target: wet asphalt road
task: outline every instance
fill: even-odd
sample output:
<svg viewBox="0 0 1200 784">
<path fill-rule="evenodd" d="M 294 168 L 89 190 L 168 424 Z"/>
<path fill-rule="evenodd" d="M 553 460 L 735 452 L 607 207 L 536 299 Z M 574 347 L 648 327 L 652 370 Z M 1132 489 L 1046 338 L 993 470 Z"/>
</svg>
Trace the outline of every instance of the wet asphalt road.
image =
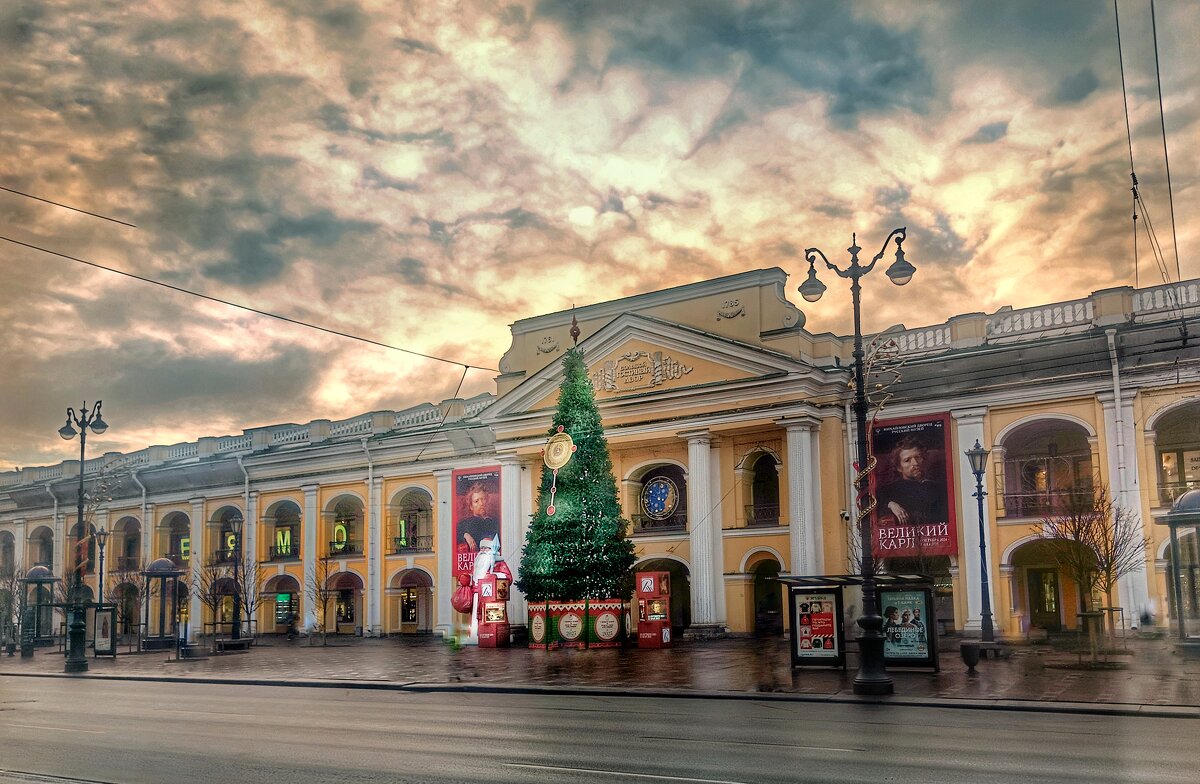
<svg viewBox="0 0 1200 784">
<path fill-rule="evenodd" d="M 1200 729 L 1198 720 L 742 700 L 396 692 L 263 686 L 259 687 L 0 677 L 0 784 L 70 780 L 127 784 L 175 782 L 624 782 L 1005 782 L 1196 782 L 1200 755 L 1194 740 Z"/>
</svg>

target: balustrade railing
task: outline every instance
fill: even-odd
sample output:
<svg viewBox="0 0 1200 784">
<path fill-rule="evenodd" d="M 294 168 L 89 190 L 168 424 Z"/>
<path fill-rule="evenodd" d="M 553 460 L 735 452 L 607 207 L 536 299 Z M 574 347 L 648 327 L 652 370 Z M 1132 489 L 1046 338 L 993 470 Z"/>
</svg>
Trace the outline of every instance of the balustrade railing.
<svg viewBox="0 0 1200 784">
<path fill-rule="evenodd" d="M 653 534 L 686 531 L 687 527 L 687 520 L 685 515 L 677 514 L 664 519 L 655 519 L 645 515 L 636 514 L 632 516 L 633 530 L 634 534 Z"/>
<path fill-rule="evenodd" d="M 392 547 L 390 553 L 397 554 L 421 552 L 432 552 L 433 548 L 433 535 L 417 536 L 410 536 L 403 537 L 392 537 L 391 543 Z"/>
<path fill-rule="evenodd" d="M 280 560 L 295 559 L 300 557 L 299 547 L 293 543 L 288 545 L 276 545 L 269 548 L 269 560 L 273 561 Z"/>
<path fill-rule="evenodd" d="M 778 526 L 780 521 L 780 505 L 755 504 L 745 506 L 745 519 L 747 527 L 759 527 Z"/>
</svg>

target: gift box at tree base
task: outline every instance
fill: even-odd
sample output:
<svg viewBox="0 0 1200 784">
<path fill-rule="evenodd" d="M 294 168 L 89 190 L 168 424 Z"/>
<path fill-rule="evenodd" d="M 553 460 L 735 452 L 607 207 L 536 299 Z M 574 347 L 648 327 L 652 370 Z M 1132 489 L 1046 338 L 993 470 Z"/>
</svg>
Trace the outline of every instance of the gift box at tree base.
<svg viewBox="0 0 1200 784">
<path fill-rule="evenodd" d="M 529 647 L 536 649 L 621 647 L 625 639 L 625 602 L 620 599 L 595 599 L 575 601 L 543 602 L 529 605 Z"/>
</svg>

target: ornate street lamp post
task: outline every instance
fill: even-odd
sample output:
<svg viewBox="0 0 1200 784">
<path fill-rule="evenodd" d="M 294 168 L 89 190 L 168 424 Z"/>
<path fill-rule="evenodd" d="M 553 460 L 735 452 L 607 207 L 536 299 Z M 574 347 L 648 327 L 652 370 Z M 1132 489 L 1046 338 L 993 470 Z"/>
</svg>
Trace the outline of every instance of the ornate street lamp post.
<svg viewBox="0 0 1200 784">
<path fill-rule="evenodd" d="M 842 270 L 828 260 L 824 253 L 816 248 L 805 249 L 805 256 L 810 265 L 808 276 L 798 290 L 807 302 L 817 302 L 827 288 L 816 276 L 815 263 L 818 257 L 840 277 L 851 279 L 854 327 L 854 409 L 857 444 L 857 470 L 855 479 L 858 501 L 860 536 L 863 615 L 856 621 L 862 632 L 858 640 L 860 652 L 860 667 L 852 684 L 855 694 L 882 695 L 893 693 L 894 685 L 884 663 L 883 619 L 879 614 L 872 547 L 875 501 L 869 494 L 870 465 L 867 438 L 867 405 L 864 376 L 864 356 L 861 326 L 860 297 L 860 279 L 871 271 L 883 256 L 894 237 L 896 244 L 895 260 L 885 272 L 895 285 L 902 286 L 910 281 L 916 268 L 905 260 L 902 244 L 906 237 L 906 226 L 891 230 L 880 251 L 867 266 L 859 265 L 858 254 L 861 250 L 854 234 L 849 251 L 851 259 L 848 269 Z"/>
<path fill-rule="evenodd" d="M 104 604 L 104 557 L 105 547 L 111 533 L 103 527 L 95 533 L 95 535 L 99 551 L 98 604 Z"/>
<path fill-rule="evenodd" d="M 234 596 L 232 622 L 232 639 L 241 640 L 241 588 L 239 576 L 239 566 L 241 558 L 241 535 L 243 524 L 243 519 L 240 514 L 236 513 L 228 521 L 233 539 L 232 555 L 233 559 L 234 583 Z"/>
<path fill-rule="evenodd" d="M 988 563 L 986 553 L 984 509 L 984 498 L 987 494 L 983 489 L 983 479 L 990 450 L 983 448 L 977 438 L 973 448 L 964 452 L 970 462 L 972 472 L 976 479 L 977 488 L 973 496 L 978 500 L 978 514 L 982 602 L 981 611 L 981 625 L 982 641 L 987 642 L 994 642 L 994 632 L 989 591 Z"/>
<path fill-rule="evenodd" d="M 82 600 L 82 579 L 83 563 L 75 563 L 72 569 L 68 584 L 70 607 L 70 616 L 68 636 L 68 656 L 63 670 L 69 674 L 88 671 L 88 661 L 85 654 L 86 638 L 86 608 Z M 68 406 L 65 425 L 57 431 L 64 440 L 71 440 L 77 433 L 73 426 L 79 427 L 80 447 L 79 480 L 77 491 L 77 525 L 80 541 L 84 540 L 86 533 L 84 521 L 84 487 L 86 436 L 89 429 L 98 435 L 104 433 L 108 427 L 101 416 L 102 401 L 97 401 L 89 414 L 86 401 L 78 413 Z M 77 549 L 75 556 L 80 557 Z"/>
</svg>

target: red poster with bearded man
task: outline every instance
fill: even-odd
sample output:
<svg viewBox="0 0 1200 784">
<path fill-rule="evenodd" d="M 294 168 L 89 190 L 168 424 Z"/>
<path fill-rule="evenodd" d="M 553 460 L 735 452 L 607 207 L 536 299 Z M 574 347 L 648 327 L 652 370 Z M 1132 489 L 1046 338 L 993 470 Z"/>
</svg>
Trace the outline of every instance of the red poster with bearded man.
<svg viewBox="0 0 1200 784">
<path fill-rule="evenodd" d="M 873 533 L 873 555 L 877 558 L 909 557 L 958 554 L 956 517 L 952 490 L 954 486 L 949 414 L 927 416 L 876 422 L 871 430 L 871 442 L 877 462 L 869 480 L 876 500 L 876 521 Z"/>
</svg>

